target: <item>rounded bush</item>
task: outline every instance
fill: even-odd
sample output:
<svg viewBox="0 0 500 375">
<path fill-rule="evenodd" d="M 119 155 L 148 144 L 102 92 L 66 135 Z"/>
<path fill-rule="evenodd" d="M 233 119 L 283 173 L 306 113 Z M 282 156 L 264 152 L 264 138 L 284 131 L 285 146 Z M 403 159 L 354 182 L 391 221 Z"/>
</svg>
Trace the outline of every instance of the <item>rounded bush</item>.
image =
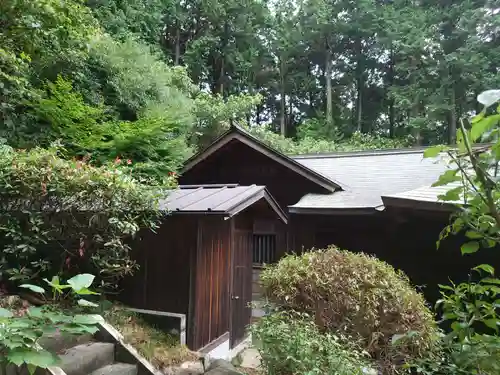
<svg viewBox="0 0 500 375">
<path fill-rule="evenodd" d="M 291 255 L 284 257 L 279 263 L 264 270 L 261 276 L 262 285 L 268 300 L 282 309 L 290 309 L 311 314 L 322 332 L 334 332 L 355 341 L 375 359 L 388 374 L 408 361 L 422 356 L 432 349 L 438 332 L 433 316 L 424 299 L 411 285 L 405 274 L 395 270 L 392 266 L 369 255 L 340 250 L 334 247 L 323 250 L 315 250 L 299 256 Z"/>
</svg>

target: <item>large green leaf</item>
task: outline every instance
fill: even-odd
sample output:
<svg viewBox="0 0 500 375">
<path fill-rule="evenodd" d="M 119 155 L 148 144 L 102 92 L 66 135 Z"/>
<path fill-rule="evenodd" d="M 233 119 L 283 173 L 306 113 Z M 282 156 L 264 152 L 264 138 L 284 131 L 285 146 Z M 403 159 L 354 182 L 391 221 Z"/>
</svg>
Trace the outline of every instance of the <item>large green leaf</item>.
<svg viewBox="0 0 500 375">
<path fill-rule="evenodd" d="M 473 124 L 470 134 L 472 141 L 476 141 L 478 139 L 486 132 L 492 128 L 497 122 L 494 117 L 487 117 L 480 120 Z"/>
<path fill-rule="evenodd" d="M 50 282 L 47 278 L 43 280 L 53 288 L 59 292 L 60 292 L 63 290 L 72 287 L 69 285 L 62 285 L 60 284 L 60 280 L 58 276 L 54 276 Z"/>
<path fill-rule="evenodd" d="M 75 276 L 68 280 L 68 284 L 71 286 L 74 291 L 78 293 L 79 291 L 90 287 L 95 277 L 94 275 L 90 274 L 80 274 Z"/>
<path fill-rule="evenodd" d="M 490 274 L 490 275 L 494 275 L 495 270 L 493 269 L 495 268 L 490 265 L 486 264 L 482 264 L 472 268 L 475 270 L 479 271 L 481 270 Z"/>
<path fill-rule="evenodd" d="M 30 284 L 23 284 L 19 286 L 19 287 L 23 288 L 28 289 L 36 293 L 43 294 L 45 293 L 45 290 L 42 288 L 38 286 Z"/>
<path fill-rule="evenodd" d="M 0 318 L 8 318 L 13 317 L 13 313 L 10 311 L 4 308 L 0 308 Z"/>
<path fill-rule="evenodd" d="M 488 90 L 481 92 L 477 97 L 477 101 L 484 105 L 486 107 L 488 107 L 494 104 L 499 101 L 500 101 L 500 90 Z"/>
<path fill-rule="evenodd" d="M 439 186 L 446 185 L 453 182 L 461 181 L 461 177 L 457 176 L 458 170 L 452 169 L 448 169 L 450 170 L 446 170 L 443 174 L 439 176 L 438 181 L 437 181 L 431 185 L 434 187 Z"/>
<path fill-rule="evenodd" d="M 438 199 L 442 201 L 455 202 L 459 200 L 460 200 L 463 189 L 462 187 L 457 187 L 447 191 L 445 194 L 438 195 Z"/>
<path fill-rule="evenodd" d="M 73 317 L 72 322 L 76 324 L 97 324 L 103 321 L 103 319 L 101 316 L 97 315 L 87 314 L 89 315 L 82 315 L 78 314 Z"/>
<path fill-rule="evenodd" d="M 426 149 L 424 152 L 424 156 L 425 158 L 429 158 L 438 156 L 441 152 L 442 152 L 449 148 L 448 147 L 444 145 L 440 145 L 432 147 Z"/>
<path fill-rule="evenodd" d="M 78 305 L 85 307 L 99 307 L 99 305 L 95 303 L 88 301 L 84 299 L 79 299 L 78 301 Z"/>
<path fill-rule="evenodd" d="M 479 243 L 476 241 L 472 241 L 466 243 L 461 246 L 461 253 L 464 254 L 469 254 L 477 252 L 479 248 Z"/>
<path fill-rule="evenodd" d="M 32 307 L 28 309 L 28 314 L 33 317 L 37 318 L 41 318 L 44 314 L 44 308 L 42 307 Z"/>
<path fill-rule="evenodd" d="M 91 289 L 85 288 L 83 288 L 78 291 L 77 292 L 78 295 L 98 295 L 101 294 L 96 292 L 89 290 Z"/>
<path fill-rule="evenodd" d="M 485 319 L 487 320 L 483 320 L 483 322 L 486 326 L 495 330 L 498 330 L 500 323 L 500 321 L 497 319 Z"/>
<path fill-rule="evenodd" d="M 484 278 L 480 281 L 483 283 L 495 284 L 500 285 L 500 279 L 494 278 Z"/>
<path fill-rule="evenodd" d="M 51 353 L 45 350 L 39 350 L 23 348 L 18 348 L 9 352 L 7 355 L 8 360 L 13 363 L 19 366 L 24 363 L 33 365 L 41 368 L 45 368 L 56 365 L 58 362 L 58 358 Z"/>
</svg>

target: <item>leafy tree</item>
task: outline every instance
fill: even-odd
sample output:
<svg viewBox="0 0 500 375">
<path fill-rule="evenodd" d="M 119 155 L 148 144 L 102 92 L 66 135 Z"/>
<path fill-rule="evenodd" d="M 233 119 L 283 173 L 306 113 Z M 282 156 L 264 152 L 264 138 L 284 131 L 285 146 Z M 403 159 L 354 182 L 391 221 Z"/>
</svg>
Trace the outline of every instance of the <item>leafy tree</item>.
<svg viewBox="0 0 500 375">
<path fill-rule="evenodd" d="M 48 78 L 53 79 L 60 73 L 71 72 L 79 69 L 85 60 L 86 52 L 86 45 L 92 36 L 98 32 L 98 24 L 87 7 L 77 0 L 70 0 L 62 2 L 57 0 L 21 0 L 17 1 L 11 0 L 1 1 L 0 8 L 0 42 L 3 48 L 9 50 L 19 56 L 23 53 L 32 60 L 33 70 L 32 79 L 37 80 Z"/>
<path fill-rule="evenodd" d="M 460 202 L 457 213 L 452 216 L 452 223 L 442 231 L 439 241 L 451 234 L 464 233 L 468 240 L 460 247 L 463 255 L 475 253 L 480 249 L 497 247 L 500 239 L 499 187 L 497 178 L 500 146 L 498 134 L 500 121 L 500 90 L 490 90 L 479 94 L 478 101 L 485 106 L 483 111 L 472 119 L 470 128 L 461 119 L 457 137 L 457 149 L 441 146 L 426 150 L 426 157 L 435 157 L 445 151 L 450 161 L 450 167 L 434 185 L 439 186 L 453 184 L 447 192 L 440 196 L 441 200 L 455 203 Z M 498 364 L 500 343 L 500 338 L 498 329 L 500 322 L 500 310 L 497 302 L 500 280 L 495 275 L 495 270 L 491 265 L 481 264 L 472 269 L 479 274 L 479 281 L 470 277 L 468 282 L 441 286 L 442 298 L 438 303 L 441 309 L 442 319 L 450 323 L 451 332 L 442 339 L 442 353 L 416 364 L 417 371 L 421 373 L 440 373 L 451 371 L 458 374 L 480 373 L 489 374 L 497 373 L 500 369 Z M 486 140 L 492 140 L 494 144 L 477 148 L 475 143 Z"/>
<path fill-rule="evenodd" d="M 9 138 L 14 138 L 22 132 L 28 121 L 24 113 L 24 102 L 28 100 L 35 94 L 31 85 L 28 79 L 29 69 L 29 59 L 26 55 L 22 54 L 18 56 L 14 53 L 0 47 L 0 136 L 5 140 Z"/>
<path fill-rule="evenodd" d="M 125 40 L 133 34 L 152 46 L 158 44 L 161 38 L 163 22 L 163 16 L 171 9 L 168 9 L 170 1 L 164 0 L 129 0 L 125 1 L 115 0 L 86 0 L 86 5 L 91 9 L 93 14 L 103 28 L 109 33 L 119 40 Z"/>
</svg>

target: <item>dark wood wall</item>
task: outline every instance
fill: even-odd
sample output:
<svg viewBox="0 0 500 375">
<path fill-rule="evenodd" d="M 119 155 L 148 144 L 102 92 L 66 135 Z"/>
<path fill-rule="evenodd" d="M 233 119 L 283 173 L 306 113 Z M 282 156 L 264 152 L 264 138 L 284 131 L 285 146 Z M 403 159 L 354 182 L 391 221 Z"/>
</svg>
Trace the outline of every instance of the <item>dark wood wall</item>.
<svg viewBox="0 0 500 375">
<path fill-rule="evenodd" d="M 343 249 L 371 254 L 387 262 L 397 269 L 403 270 L 409 277 L 412 283 L 420 289 L 429 301 L 434 302 L 439 298 L 439 284 L 448 284 L 450 279 L 458 282 L 467 280 L 471 267 L 484 263 L 500 266 L 500 258 L 491 250 L 481 251 L 474 255 L 461 256 L 460 247 L 464 240 L 463 236 L 453 236 L 444 241 L 438 250 L 435 245 L 440 232 L 449 222 L 448 215 L 406 210 L 402 212 L 391 211 L 374 213 L 373 215 L 292 215 L 289 233 L 290 252 L 299 252 L 313 248 L 323 248 L 329 245 L 335 245 Z"/>
<path fill-rule="evenodd" d="M 234 140 L 182 175 L 178 181 L 182 184 L 221 184 L 238 183 L 242 185 L 265 185 L 281 206 L 285 208 L 289 205 L 294 204 L 303 196 L 308 193 L 325 193 L 326 190 L 269 158 L 238 141 Z"/>
<path fill-rule="evenodd" d="M 150 231 L 140 233 L 137 240 L 132 247 L 132 255 L 140 267 L 133 276 L 125 279 L 123 285 L 124 293 L 119 297 L 123 302 L 133 307 L 175 313 L 188 314 L 190 290 L 190 261 L 196 249 L 197 217 L 174 215 L 166 218 L 158 229 L 156 234 Z"/>
<path fill-rule="evenodd" d="M 235 345 L 244 337 L 245 330 L 250 321 L 251 311 L 248 304 L 251 300 L 251 271 L 252 267 L 251 248 L 251 232 L 253 216 L 261 211 L 257 209 L 240 214 L 240 220 L 235 218 L 226 220 L 221 216 L 172 215 L 167 217 L 155 234 L 151 232 L 142 233 L 134 244 L 132 255 L 140 267 L 133 276 L 125 279 L 122 285 L 124 292 L 119 296 L 122 302 L 133 307 L 159 311 L 185 314 L 187 318 L 187 345 L 196 351 L 230 331 L 231 342 Z M 231 300 L 231 293 L 236 293 L 238 300 Z"/>
</svg>

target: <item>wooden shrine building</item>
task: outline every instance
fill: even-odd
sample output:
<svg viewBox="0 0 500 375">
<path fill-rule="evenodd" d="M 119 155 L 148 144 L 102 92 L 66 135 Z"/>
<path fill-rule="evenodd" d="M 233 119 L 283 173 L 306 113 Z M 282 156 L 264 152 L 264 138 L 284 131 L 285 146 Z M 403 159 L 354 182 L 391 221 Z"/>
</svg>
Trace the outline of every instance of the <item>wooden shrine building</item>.
<svg viewBox="0 0 500 375">
<path fill-rule="evenodd" d="M 437 251 L 436 244 L 440 232 L 448 223 L 453 207 L 439 201 L 438 196 L 444 189 L 430 187 L 447 168 L 443 163 L 423 158 L 423 148 L 289 156 L 281 154 L 238 127 L 233 127 L 208 147 L 187 161 L 180 175 L 180 188 L 168 196 L 162 207 L 171 211 L 156 235 L 148 235 L 134 250 L 141 269 L 126 289 L 128 301 L 133 307 L 184 314 L 187 318 L 187 342 L 190 348 L 197 350 L 228 336 L 232 348 L 243 339 L 250 315 L 252 268 L 275 262 L 286 253 L 297 252 L 334 245 L 344 249 L 372 254 L 406 273 L 431 301 L 438 298 L 438 285 L 465 277 L 472 266 L 487 262 L 498 266 L 498 261 L 492 252 L 480 252 L 470 257 L 461 257 L 459 248 L 463 238 L 449 237 Z"/>
<path fill-rule="evenodd" d="M 263 186 L 213 185 L 180 186 L 161 203 L 161 209 L 170 212 L 156 233 L 146 233 L 134 248 L 134 256 L 140 266 L 139 271 L 125 284 L 126 295 L 122 298 L 127 304 L 136 308 L 186 315 L 187 329 L 186 342 L 189 347 L 197 350 L 222 337 L 227 337 L 232 348 L 244 338 L 246 326 L 250 323 L 251 310 L 252 244 L 253 220 L 275 221 L 283 224 L 287 224 L 287 216 Z"/>
</svg>

